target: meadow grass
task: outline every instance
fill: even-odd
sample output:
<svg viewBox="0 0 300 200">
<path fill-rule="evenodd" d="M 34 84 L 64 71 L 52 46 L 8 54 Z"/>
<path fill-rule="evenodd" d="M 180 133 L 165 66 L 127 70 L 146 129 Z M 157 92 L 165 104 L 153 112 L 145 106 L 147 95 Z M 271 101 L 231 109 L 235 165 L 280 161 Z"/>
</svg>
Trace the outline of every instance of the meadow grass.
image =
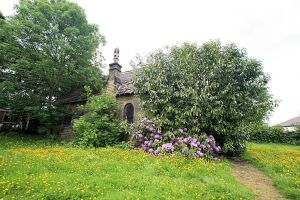
<svg viewBox="0 0 300 200">
<path fill-rule="evenodd" d="M 234 179 L 231 170 L 230 163 L 224 159 L 220 162 L 209 161 L 202 159 L 188 159 L 180 156 L 170 157 L 156 157 L 139 150 L 127 150 L 115 148 L 81 149 L 63 145 L 47 140 L 35 139 L 31 139 L 27 137 L 14 137 L 6 135 L 7 136 L 0 136 L 0 199 L 253 199 L 253 193 Z"/>
<path fill-rule="evenodd" d="M 250 143 L 247 148 L 247 152 L 245 153 L 244 157 L 255 165 L 262 169 L 262 170 L 272 178 L 274 184 L 282 194 L 292 199 L 300 199 L 300 146 L 296 146 L 275 144 L 260 144 Z"/>
</svg>

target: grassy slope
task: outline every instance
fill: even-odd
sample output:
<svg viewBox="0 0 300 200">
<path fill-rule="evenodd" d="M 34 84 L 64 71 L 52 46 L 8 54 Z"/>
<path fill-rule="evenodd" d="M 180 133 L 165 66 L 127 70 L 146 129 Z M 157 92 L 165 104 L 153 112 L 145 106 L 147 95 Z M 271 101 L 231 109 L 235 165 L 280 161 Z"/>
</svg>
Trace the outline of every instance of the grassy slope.
<svg viewBox="0 0 300 200">
<path fill-rule="evenodd" d="M 78 149 L 54 144 L 50 144 L 46 141 L 38 141 L 25 139 L 0 136 L 0 199 L 11 199 L 15 198 L 20 199 L 93 199 L 217 199 L 218 196 L 222 199 L 252 199 L 253 195 L 250 191 L 240 184 L 236 182 L 231 173 L 230 164 L 226 161 L 218 162 L 209 162 L 202 159 L 187 159 L 179 157 L 155 157 L 140 151 L 130 150 L 124 150 L 112 148 L 92 149 Z"/>
<path fill-rule="evenodd" d="M 281 192 L 288 197 L 294 199 L 300 199 L 300 146 L 296 146 L 273 144 L 258 144 L 250 143 L 247 151 L 244 157 L 249 160 L 254 164 L 259 167 L 271 177 L 275 185 L 279 190 Z"/>
</svg>

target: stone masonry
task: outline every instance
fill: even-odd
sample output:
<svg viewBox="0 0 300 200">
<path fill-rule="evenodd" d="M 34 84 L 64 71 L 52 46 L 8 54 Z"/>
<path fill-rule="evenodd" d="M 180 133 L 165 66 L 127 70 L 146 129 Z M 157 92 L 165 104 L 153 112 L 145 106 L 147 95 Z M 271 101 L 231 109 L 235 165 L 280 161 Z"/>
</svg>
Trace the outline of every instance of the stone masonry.
<svg viewBox="0 0 300 200">
<path fill-rule="evenodd" d="M 116 48 L 114 52 L 114 63 L 109 64 L 109 72 L 106 89 L 109 92 L 115 93 L 117 100 L 119 108 L 119 117 L 126 120 L 130 123 L 139 121 L 142 116 L 142 111 L 139 98 L 135 93 L 135 89 L 132 82 L 133 71 L 126 71 L 122 72 L 122 66 L 118 63 L 119 59 L 119 49 Z"/>
</svg>

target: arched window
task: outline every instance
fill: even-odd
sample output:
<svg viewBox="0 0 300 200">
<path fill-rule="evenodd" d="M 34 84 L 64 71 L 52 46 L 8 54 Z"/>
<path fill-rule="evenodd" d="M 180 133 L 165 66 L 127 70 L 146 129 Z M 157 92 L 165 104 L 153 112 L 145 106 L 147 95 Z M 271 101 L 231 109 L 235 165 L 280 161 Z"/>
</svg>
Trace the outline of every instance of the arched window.
<svg viewBox="0 0 300 200">
<path fill-rule="evenodd" d="M 133 123 L 134 115 L 134 108 L 133 104 L 129 103 L 125 105 L 124 110 L 124 119 L 129 123 Z"/>
</svg>

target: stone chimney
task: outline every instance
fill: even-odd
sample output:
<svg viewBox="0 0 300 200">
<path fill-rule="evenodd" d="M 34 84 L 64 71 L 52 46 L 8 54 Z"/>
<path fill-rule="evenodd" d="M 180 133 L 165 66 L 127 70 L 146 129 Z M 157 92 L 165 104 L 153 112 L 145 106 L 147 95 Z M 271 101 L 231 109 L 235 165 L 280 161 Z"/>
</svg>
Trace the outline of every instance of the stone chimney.
<svg viewBox="0 0 300 200">
<path fill-rule="evenodd" d="M 107 90 L 111 92 L 114 92 L 116 86 L 120 80 L 121 68 L 123 67 L 118 63 L 119 61 L 119 49 L 117 48 L 115 48 L 114 53 L 113 63 L 109 64 L 109 73 L 108 77 Z"/>
</svg>

